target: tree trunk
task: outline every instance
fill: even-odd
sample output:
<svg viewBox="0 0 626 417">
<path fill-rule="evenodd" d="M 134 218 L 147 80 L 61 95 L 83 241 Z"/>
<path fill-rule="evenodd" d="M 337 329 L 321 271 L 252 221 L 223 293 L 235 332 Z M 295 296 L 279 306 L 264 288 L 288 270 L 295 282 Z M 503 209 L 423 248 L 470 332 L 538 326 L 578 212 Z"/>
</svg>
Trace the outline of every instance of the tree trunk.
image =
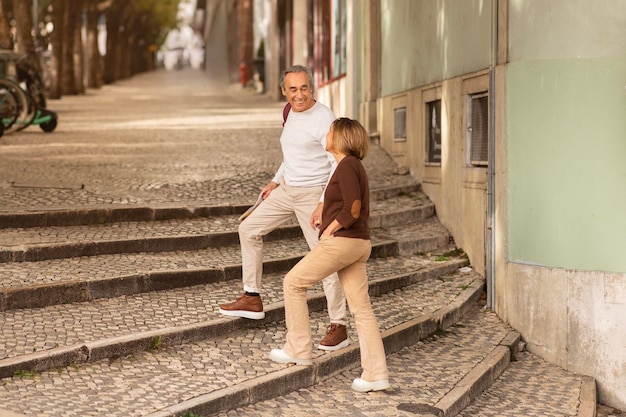
<svg viewBox="0 0 626 417">
<path fill-rule="evenodd" d="M 77 94 L 85 94 L 84 73 L 84 59 L 85 55 L 83 50 L 82 33 L 82 14 L 84 6 L 83 4 L 83 0 L 72 0 L 72 6 L 73 12 L 70 19 L 72 29 L 73 43 L 73 50 L 74 80 L 75 90 Z"/>
<path fill-rule="evenodd" d="M 66 24 L 65 23 L 66 8 L 68 7 L 68 0 L 55 0 L 54 7 L 52 13 L 52 21 L 54 25 L 54 30 L 51 34 L 52 54 L 50 66 L 51 70 L 50 77 L 50 88 L 48 94 L 50 99 L 57 99 L 61 98 L 62 92 L 62 75 L 64 72 L 64 67 L 65 45 L 64 41 Z"/>
<path fill-rule="evenodd" d="M 106 51 L 104 59 L 105 64 L 104 67 L 104 83 L 114 83 L 118 78 L 117 69 L 119 60 L 117 59 L 116 54 L 118 50 L 117 46 L 120 38 L 119 28 L 120 24 L 120 14 L 116 9 L 112 7 L 106 11 L 106 29 L 107 33 L 106 42 Z"/>
<path fill-rule="evenodd" d="M 111 83 L 115 81 L 126 77 L 127 71 L 125 67 L 127 56 L 132 51 L 128 51 L 129 45 L 128 35 L 125 29 L 131 27 L 132 21 L 131 17 L 132 11 L 132 4 L 128 2 L 123 3 L 113 3 L 113 6 L 107 10 L 107 49 L 105 57 L 105 75 L 104 79 L 105 83 Z"/>
<path fill-rule="evenodd" d="M 0 0 L 0 49 L 13 50 L 13 44 L 12 39 L 10 33 L 10 27 L 9 20 L 8 16 L 10 11 L 7 0 Z"/>
<path fill-rule="evenodd" d="M 34 43 L 34 39 L 32 35 L 33 23 L 31 1 L 23 1 L 13 0 L 13 11 L 16 24 L 17 40 L 17 47 L 19 52 L 24 53 L 33 52 L 35 48 Z"/>
<path fill-rule="evenodd" d="M 138 13 L 135 17 L 135 22 L 132 27 L 133 50 L 135 51 L 132 56 L 132 73 L 135 74 L 147 71 L 150 67 L 150 61 L 149 54 L 152 54 L 149 50 L 150 42 L 146 39 L 149 34 L 149 29 L 147 25 L 149 17 L 145 11 Z"/>
<path fill-rule="evenodd" d="M 75 19 L 77 14 L 76 9 L 68 3 L 64 11 L 63 24 L 63 38 L 64 46 L 62 60 L 63 58 L 64 63 L 61 74 L 61 93 L 64 95 L 73 95 L 77 94 L 75 77 L 74 53 L 75 49 L 75 37 L 74 28 L 75 22 L 72 20 Z M 78 13 L 78 18 L 81 16 Z"/>
<path fill-rule="evenodd" d="M 98 46 L 98 19 L 100 14 L 97 7 L 97 0 L 89 0 L 87 3 L 87 40 L 86 38 L 87 52 L 86 68 L 87 74 L 87 88 L 100 88 L 102 85 L 102 58 Z"/>
<path fill-rule="evenodd" d="M 122 79 L 130 78 L 133 74 L 133 58 L 136 53 L 136 47 L 135 43 L 136 39 L 135 32 L 132 28 L 135 26 L 136 22 L 134 9 L 130 7 L 127 7 L 124 14 L 124 19 L 122 23 L 124 30 L 123 34 L 125 39 L 123 45 L 120 49 L 122 59 L 121 60 L 120 75 Z"/>
</svg>

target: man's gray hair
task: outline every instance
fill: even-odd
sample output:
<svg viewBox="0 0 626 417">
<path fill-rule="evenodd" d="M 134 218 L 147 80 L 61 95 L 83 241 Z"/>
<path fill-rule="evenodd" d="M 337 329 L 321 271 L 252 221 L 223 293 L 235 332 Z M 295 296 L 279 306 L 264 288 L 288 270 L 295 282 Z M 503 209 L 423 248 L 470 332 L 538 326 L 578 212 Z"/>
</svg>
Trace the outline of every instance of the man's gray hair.
<svg viewBox="0 0 626 417">
<path fill-rule="evenodd" d="M 289 67 L 282 71 L 280 79 L 280 85 L 281 89 L 285 89 L 285 78 L 287 74 L 292 73 L 304 72 L 307 74 L 312 91 L 313 89 L 313 76 L 312 72 L 310 68 L 302 65 L 294 65 Z"/>
</svg>

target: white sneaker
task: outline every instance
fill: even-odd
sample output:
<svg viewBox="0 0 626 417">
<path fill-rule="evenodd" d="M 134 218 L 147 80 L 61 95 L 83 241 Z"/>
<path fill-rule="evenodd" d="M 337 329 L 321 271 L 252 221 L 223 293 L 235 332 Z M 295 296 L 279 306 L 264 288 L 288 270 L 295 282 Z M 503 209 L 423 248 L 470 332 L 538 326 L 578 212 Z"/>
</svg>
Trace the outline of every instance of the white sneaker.
<svg viewBox="0 0 626 417">
<path fill-rule="evenodd" d="M 300 359 L 292 357 L 288 355 L 281 349 L 272 349 L 269 355 L 270 359 L 276 362 L 283 363 L 294 363 L 298 365 L 312 365 L 312 359 Z"/>
<path fill-rule="evenodd" d="M 385 379 L 373 381 L 367 381 L 360 378 L 356 378 L 353 382 L 351 387 L 354 391 L 361 392 L 365 392 L 385 390 L 390 388 L 389 380 Z"/>
</svg>

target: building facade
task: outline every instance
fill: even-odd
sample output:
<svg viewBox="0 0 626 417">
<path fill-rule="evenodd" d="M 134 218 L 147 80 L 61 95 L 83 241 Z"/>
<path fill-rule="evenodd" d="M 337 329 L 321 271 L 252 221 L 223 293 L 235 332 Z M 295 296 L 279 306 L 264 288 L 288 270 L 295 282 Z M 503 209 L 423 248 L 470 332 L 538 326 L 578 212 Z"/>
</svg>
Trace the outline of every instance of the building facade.
<svg viewBox="0 0 626 417">
<path fill-rule="evenodd" d="M 290 0 L 257 0 L 270 15 L 261 23 L 265 50 L 265 83 L 268 96 L 281 100 L 278 80 L 281 68 L 298 63 L 310 65 L 315 72 L 317 98 L 331 106 L 337 115 L 358 118 L 396 161 L 407 167 L 436 206 L 438 219 L 451 231 L 457 245 L 467 253 L 474 269 L 486 277 L 489 307 L 521 333 L 530 351 L 568 370 L 596 377 L 600 402 L 626 410 L 626 210 L 626 1 L 611 0 L 595 3 L 588 0 Z"/>
</svg>

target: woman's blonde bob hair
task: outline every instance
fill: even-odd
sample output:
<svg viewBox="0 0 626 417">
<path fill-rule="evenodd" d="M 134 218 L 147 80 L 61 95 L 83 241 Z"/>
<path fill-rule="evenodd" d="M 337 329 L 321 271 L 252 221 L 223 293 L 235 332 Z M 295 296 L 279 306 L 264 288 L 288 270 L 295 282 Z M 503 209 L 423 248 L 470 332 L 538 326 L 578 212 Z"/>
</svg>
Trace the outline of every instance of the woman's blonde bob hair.
<svg viewBox="0 0 626 417">
<path fill-rule="evenodd" d="M 356 120 L 345 118 L 338 118 L 332 122 L 331 126 L 332 134 L 332 146 L 335 151 L 347 155 L 351 155 L 357 157 L 360 161 L 367 155 L 369 148 L 369 136 L 363 126 Z"/>
</svg>

